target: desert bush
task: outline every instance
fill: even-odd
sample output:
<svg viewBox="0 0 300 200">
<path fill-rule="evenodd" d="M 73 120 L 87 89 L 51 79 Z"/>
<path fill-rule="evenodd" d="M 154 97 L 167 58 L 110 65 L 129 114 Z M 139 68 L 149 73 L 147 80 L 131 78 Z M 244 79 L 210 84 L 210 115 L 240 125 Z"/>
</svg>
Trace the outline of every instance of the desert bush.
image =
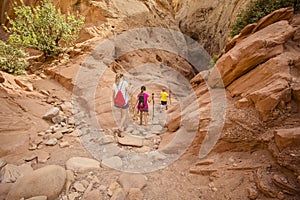
<svg viewBox="0 0 300 200">
<path fill-rule="evenodd" d="M 239 12 L 235 21 L 231 26 L 231 30 L 230 35 L 232 37 L 240 33 L 240 32 L 246 25 L 257 22 L 258 20 L 276 10 L 282 8 L 292 6 L 294 5 L 294 0 L 253 0 L 245 7 L 247 8 L 243 9 Z"/>
<path fill-rule="evenodd" d="M 28 63 L 25 59 L 28 55 L 25 51 L 15 46 L 8 44 L 7 45 L 4 41 L 0 40 L 0 70 L 10 73 L 18 74 L 22 74 L 28 65 Z"/>
<path fill-rule="evenodd" d="M 72 46 L 78 37 L 79 33 L 83 26 L 84 22 L 84 18 L 78 14 L 76 16 L 72 14 L 68 13 L 64 16 L 61 12 L 60 9 L 56 9 L 54 5 L 48 0 L 42 0 L 39 6 L 34 7 L 26 6 L 22 0 L 21 5 L 17 5 L 15 2 L 14 11 L 16 17 L 12 19 L 7 16 L 10 25 L 7 27 L 3 27 L 11 34 L 8 41 L 12 44 L 16 44 L 36 48 L 44 52 L 46 56 L 55 56 L 62 52 L 63 48 L 67 46 Z"/>
</svg>

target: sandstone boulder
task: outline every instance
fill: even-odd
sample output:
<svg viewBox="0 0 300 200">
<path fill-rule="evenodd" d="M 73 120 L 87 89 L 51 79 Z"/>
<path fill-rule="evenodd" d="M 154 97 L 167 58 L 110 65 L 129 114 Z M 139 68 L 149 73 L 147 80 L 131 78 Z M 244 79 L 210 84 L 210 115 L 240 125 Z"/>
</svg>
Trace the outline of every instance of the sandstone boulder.
<svg viewBox="0 0 300 200">
<path fill-rule="evenodd" d="M 208 85 L 212 87 L 226 87 L 238 78 L 269 59 L 278 55 L 283 52 L 283 45 L 286 41 L 292 37 L 294 30 L 292 26 L 286 21 L 279 21 L 257 32 L 246 38 L 225 54 L 218 60 L 214 68 L 211 69 L 209 78 L 208 79 Z"/>
<path fill-rule="evenodd" d="M 100 162 L 99 162 L 96 160 L 88 158 L 80 157 L 72 157 L 74 158 L 70 158 L 66 163 L 66 169 L 71 170 L 77 172 L 83 172 L 89 170 L 96 169 L 100 169 Z"/>
<path fill-rule="evenodd" d="M 38 169 L 19 178 L 16 182 L 11 188 L 7 196 L 7 200 L 14 200 L 24 198 L 28 198 L 38 196 L 47 196 L 48 200 L 53 200 L 57 199 L 62 190 L 65 183 L 66 177 L 66 173 L 65 169 L 59 166 L 54 165 L 51 165 Z"/>
<path fill-rule="evenodd" d="M 12 164 L 8 164 L 2 168 L 0 173 L 0 177 L 1 183 L 13 183 L 20 177 L 24 176 L 24 175 L 29 173 L 33 171 L 32 167 L 30 165 L 26 164 L 25 164 L 18 166 Z"/>
<path fill-rule="evenodd" d="M 297 128 L 283 129 L 277 129 L 274 133 L 275 138 L 275 142 L 279 150 L 281 151 L 287 147 L 298 147 L 300 144 L 300 129 L 298 126 Z"/>
<path fill-rule="evenodd" d="M 56 107 L 53 108 L 46 113 L 42 118 L 47 120 L 51 120 L 51 119 L 59 114 L 60 109 Z"/>
</svg>

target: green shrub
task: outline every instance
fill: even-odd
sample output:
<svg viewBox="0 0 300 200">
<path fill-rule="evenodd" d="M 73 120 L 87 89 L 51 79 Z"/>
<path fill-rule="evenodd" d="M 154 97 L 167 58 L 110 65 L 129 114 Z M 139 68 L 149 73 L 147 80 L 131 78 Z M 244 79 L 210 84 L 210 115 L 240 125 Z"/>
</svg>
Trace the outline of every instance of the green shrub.
<svg viewBox="0 0 300 200">
<path fill-rule="evenodd" d="M 214 55 L 211 59 L 209 63 L 209 68 L 208 66 L 209 69 L 213 67 L 214 67 L 215 63 L 218 61 L 219 57 L 220 56 Z"/>
<path fill-rule="evenodd" d="M 252 0 L 246 7 L 246 8 L 241 10 L 238 14 L 235 22 L 231 25 L 231 29 L 230 36 L 232 37 L 240 33 L 240 32 L 245 26 L 249 24 L 258 22 L 261 18 L 265 16 L 278 9 L 286 7 L 293 6 L 294 4 L 294 0 Z"/>
<path fill-rule="evenodd" d="M 7 44 L 1 40 L 0 41 L 0 70 L 10 73 L 20 74 L 24 73 L 25 68 L 28 66 L 28 63 L 24 58 L 28 56 L 28 54 L 24 51 L 23 50 L 11 45 Z"/>
<path fill-rule="evenodd" d="M 84 17 L 80 16 L 76 16 L 69 13 L 66 16 L 61 13 L 60 9 L 56 9 L 52 3 L 48 0 L 42 0 L 40 5 L 35 7 L 26 6 L 22 0 L 19 7 L 16 3 L 14 7 L 14 12 L 16 16 L 15 20 L 7 17 L 11 26 L 7 27 L 3 27 L 11 34 L 9 38 L 9 43 L 14 44 L 23 45 L 36 48 L 44 52 L 46 56 L 55 56 L 62 52 L 63 48 L 64 47 L 73 45 L 75 41 L 78 37 L 79 33 L 83 26 L 84 22 Z"/>
</svg>

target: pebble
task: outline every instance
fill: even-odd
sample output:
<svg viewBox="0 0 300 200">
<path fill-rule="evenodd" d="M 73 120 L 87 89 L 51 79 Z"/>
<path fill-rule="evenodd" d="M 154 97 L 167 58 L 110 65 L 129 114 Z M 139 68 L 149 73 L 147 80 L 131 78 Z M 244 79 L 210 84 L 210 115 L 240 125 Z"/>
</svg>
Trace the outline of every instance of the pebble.
<svg viewBox="0 0 300 200">
<path fill-rule="evenodd" d="M 85 188 L 83 184 L 79 182 L 75 182 L 73 186 L 73 187 L 77 192 L 81 192 L 81 193 L 85 191 L 86 188 Z"/>
<path fill-rule="evenodd" d="M 71 146 L 70 145 L 68 141 L 64 141 L 66 142 L 62 142 L 59 144 L 60 148 L 63 148 Z"/>
<path fill-rule="evenodd" d="M 56 138 L 53 138 L 45 142 L 45 145 L 50 146 L 55 146 L 57 143 L 58 142 Z"/>
</svg>

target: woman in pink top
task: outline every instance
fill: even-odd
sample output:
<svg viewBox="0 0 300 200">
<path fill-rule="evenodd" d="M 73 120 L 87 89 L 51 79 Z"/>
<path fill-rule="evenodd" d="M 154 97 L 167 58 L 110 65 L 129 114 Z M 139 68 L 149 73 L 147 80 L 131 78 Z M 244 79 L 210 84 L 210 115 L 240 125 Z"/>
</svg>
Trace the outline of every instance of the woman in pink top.
<svg viewBox="0 0 300 200">
<path fill-rule="evenodd" d="M 142 123 L 143 119 L 142 121 L 143 115 L 144 117 L 145 124 L 147 127 L 148 123 L 148 102 L 149 104 L 151 100 L 148 98 L 149 96 L 146 92 L 145 94 L 146 88 L 147 87 L 143 86 L 141 88 L 141 92 L 138 94 L 137 99 L 138 97 L 137 106 L 138 111 L 139 109 L 140 115 L 140 125 L 142 125 Z"/>
</svg>

